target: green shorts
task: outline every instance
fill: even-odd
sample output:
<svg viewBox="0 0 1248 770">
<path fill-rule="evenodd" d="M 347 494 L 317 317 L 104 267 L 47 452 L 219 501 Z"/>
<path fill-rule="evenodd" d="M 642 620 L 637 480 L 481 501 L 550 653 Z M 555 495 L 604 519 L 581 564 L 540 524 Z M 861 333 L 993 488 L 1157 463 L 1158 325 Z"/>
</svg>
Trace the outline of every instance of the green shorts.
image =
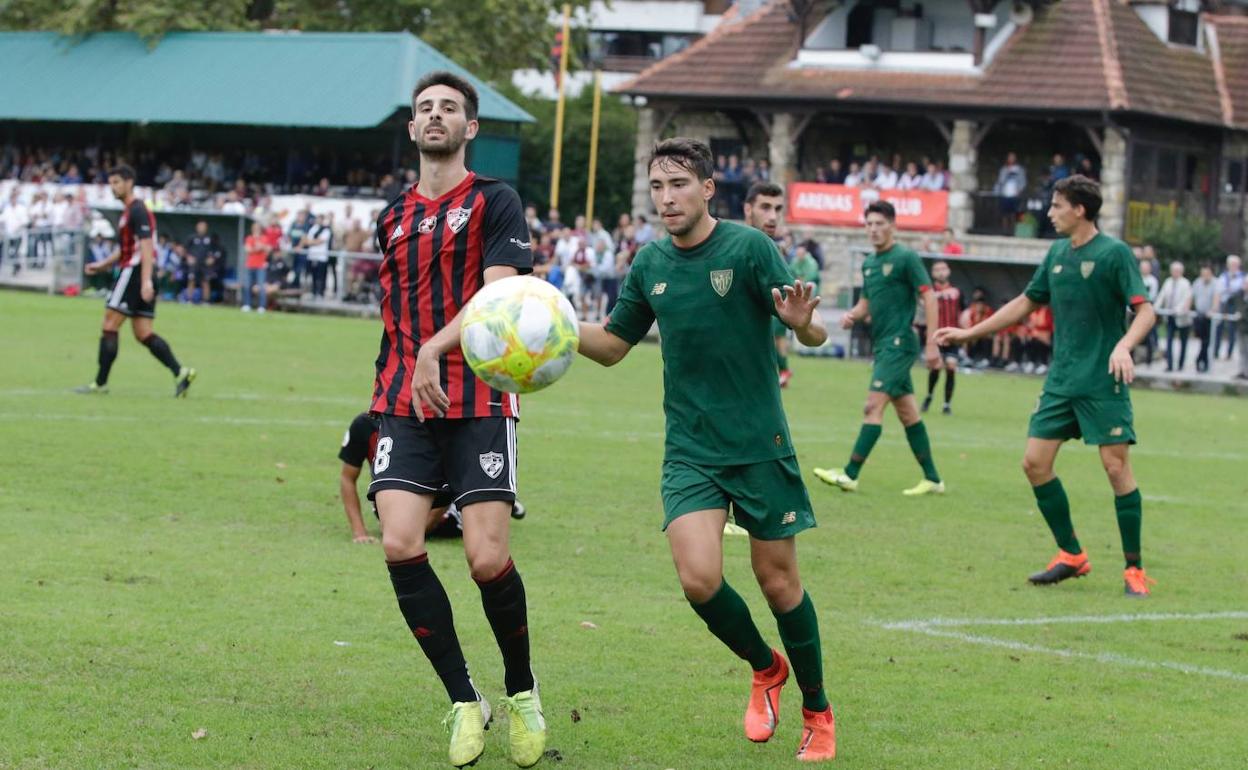
<svg viewBox="0 0 1248 770">
<path fill-rule="evenodd" d="M 916 359 L 916 354 L 911 351 L 877 351 L 874 361 L 871 383 L 868 390 L 885 393 L 891 398 L 895 398 L 914 393 L 914 389 L 911 374 L 911 369 Z"/>
<path fill-rule="evenodd" d="M 1028 436 L 1032 438 L 1056 440 L 1076 439 L 1082 437 L 1087 445 L 1108 445 L 1125 443 L 1136 444 L 1131 401 L 1126 398 L 1097 399 L 1068 397 L 1042 392 L 1030 420 Z"/>
<path fill-rule="evenodd" d="M 728 509 L 731 502 L 736 523 L 748 531 L 752 537 L 762 540 L 780 540 L 816 526 L 809 497 L 795 457 L 790 457 L 746 465 L 720 466 L 697 465 L 681 461 L 665 461 L 662 468 L 661 493 L 664 509 L 664 530 L 679 516 L 699 510 Z"/>
</svg>

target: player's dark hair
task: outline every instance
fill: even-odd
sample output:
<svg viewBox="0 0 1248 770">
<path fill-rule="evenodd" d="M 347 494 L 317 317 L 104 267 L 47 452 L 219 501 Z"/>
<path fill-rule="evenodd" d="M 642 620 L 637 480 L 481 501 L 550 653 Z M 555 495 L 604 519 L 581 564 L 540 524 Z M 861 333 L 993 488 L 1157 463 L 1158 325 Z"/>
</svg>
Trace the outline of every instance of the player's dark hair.
<svg viewBox="0 0 1248 770">
<path fill-rule="evenodd" d="M 752 204 L 759 196 L 776 197 L 781 197 L 784 193 L 783 188 L 779 185 L 773 182 L 756 182 L 749 188 L 744 202 Z"/>
<path fill-rule="evenodd" d="M 1085 219 L 1091 222 L 1096 221 L 1103 202 L 1099 184 L 1085 176 L 1077 174 L 1059 180 L 1054 186 L 1054 194 L 1059 194 L 1072 206 L 1083 206 L 1085 213 Z"/>
<path fill-rule="evenodd" d="M 895 222 L 896 216 L 895 208 L 891 203 L 881 200 L 877 200 L 868 205 L 864 213 L 864 217 L 873 213 L 877 213 L 885 217 L 890 223 Z"/>
<path fill-rule="evenodd" d="M 414 87 L 412 94 L 412 109 L 415 114 L 417 107 L 417 98 L 421 92 L 435 85 L 443 85 L 459 92 L 464 96 L 464 102 L 463 107 L 468 120 L 476 120 L 478 115 L 479 99 L 476 89 L 467 79 L 446 70 L 436 70 L 428 73 L 421 78 Z"/>
<path fill-rule="evenodd" d="M 108 171 L 106 177 L 118 176 L 127 181 L 132 181 L 136 178 L 134 169 L 130 166 L 126 164 L 119 164 Z"/>
<path fill-rule="evenodd" d="M 712 177 L 714 170 L 714 160 L 710 149 L 704 142 L 684 137 L 677 137 L 658 142 L 653 149 L 647 165 L 648 170 L 657 162 L 669 160 L 676 165 L 693 173 L 700 182 Z"/>
</svg>

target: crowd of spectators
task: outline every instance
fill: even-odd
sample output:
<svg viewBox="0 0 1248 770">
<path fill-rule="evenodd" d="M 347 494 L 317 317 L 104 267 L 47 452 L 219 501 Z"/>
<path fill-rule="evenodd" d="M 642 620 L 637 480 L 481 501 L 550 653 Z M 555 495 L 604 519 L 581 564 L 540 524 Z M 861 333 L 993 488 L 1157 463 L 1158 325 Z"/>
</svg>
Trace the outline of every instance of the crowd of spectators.
<svg viewBox="0 0 1248 770">
<path fill-rule="evenodd" d="M 949 174 L 943 163 L 925 156 L 917 160 L 905 161 L 900 153 L 895 153 L 888 159 L 874 154 L 866 158 L 853 158 L 846 164 L 839 158 L 833 158 L 825 165 L 818 167 L 809 181 L 879 190 L 911 190 L 940 191 L 949 189 Z"/>
</svg>

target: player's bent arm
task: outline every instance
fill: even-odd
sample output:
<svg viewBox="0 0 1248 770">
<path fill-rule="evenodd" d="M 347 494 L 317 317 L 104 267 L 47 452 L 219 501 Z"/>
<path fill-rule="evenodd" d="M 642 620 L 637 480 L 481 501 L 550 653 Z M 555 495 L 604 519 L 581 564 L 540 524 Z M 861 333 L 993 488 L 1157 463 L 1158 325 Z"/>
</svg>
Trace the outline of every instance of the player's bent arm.
<svg viewBox="0 0 1248 770">
<path fill-rule="evenodd" d="M 1024 294 L 1020 294 L 986 319 L 966 330 L 962 330 L 958 336 L 964 341 L 971 341 L 994 334 L 1004 329 L 1019 323 L 1041 306 L 1029 298 Z M 957 333 L 959 330 L 954 329 L 949 331 Z M 938 334 L 944 333 L 943 328 Z"/>
<path fill-rule="evenodd" d="M 139 241 L 141 265 L 141 278 L 142 284 L 146 284 L 151 283 L 153 272 L 155 255 L 153 238 L 145 238 Z"/>
<path fill-rule="evenodd" d="M 611 366 L 622 360 L 633 347 L 629 342 L 606 330 L 602 324 L 581 322 L 579 326 L 579 341 L 578 352 L 588 358 L 604 366 Z"/>
<path fill-rule="evenodd" d="M 861 297 L 857 303 L 848 311 L 842 317 L 842 327 L 847 329 L 852 327 L 855 323 L 867 320 L 869 306 L 866 297 Z"/>
<path fill-rule="evenodd" d="M 347 463 L 343 463 L 340 475 L 340 493 L 346 515 L 354 537 L 366 537 L 368 534 L 362 519 L 360 502 L 357 490 L 357 483 L 361 468 Z"/>
<path fill-rule="evenodd" d="M 1135 317 L 1122 339 L 1118 342 L 1117 347 L 1124 348 L 1128 351 L 1141 344 L 1155 324 L 1157 316 L 1152 303 L 1145 301 L 1134 306 Z"/>
</svg>

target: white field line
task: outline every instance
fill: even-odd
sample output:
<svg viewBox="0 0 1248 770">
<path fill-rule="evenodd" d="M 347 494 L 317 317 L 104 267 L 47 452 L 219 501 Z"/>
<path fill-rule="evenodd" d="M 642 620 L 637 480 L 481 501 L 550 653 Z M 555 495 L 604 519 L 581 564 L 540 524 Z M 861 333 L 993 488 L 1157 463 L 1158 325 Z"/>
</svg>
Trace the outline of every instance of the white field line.
<svg viewBox="0 0 1248 770">
<path fill-rule="evenodd" d="M 1095 624 L 1174 621 L 1187 622 L 1228 619 L 1248 619 L 1248 610 L 1198 613 L 1148 613 L 1094 616 L 1062 616 L 1042 618 L 973 618 L 961 619 L 939 618 L 891 622 L 873 622 L 872 624 L 887 630 L 906 631 L 972 644 L 1072 659 L 1089 660 L 1104 664 L 1140 668 L 1174 670 L 1182 673 L 1248 682 L 1248 674 L 1172 661 L 1156 661 L 1134 658 L 1110 652 L 1091 653 L 1061 648 L 1054 648 L 948 629 L 977 626 L 1031 626 L 1055 624 Z"/>
</svg>

